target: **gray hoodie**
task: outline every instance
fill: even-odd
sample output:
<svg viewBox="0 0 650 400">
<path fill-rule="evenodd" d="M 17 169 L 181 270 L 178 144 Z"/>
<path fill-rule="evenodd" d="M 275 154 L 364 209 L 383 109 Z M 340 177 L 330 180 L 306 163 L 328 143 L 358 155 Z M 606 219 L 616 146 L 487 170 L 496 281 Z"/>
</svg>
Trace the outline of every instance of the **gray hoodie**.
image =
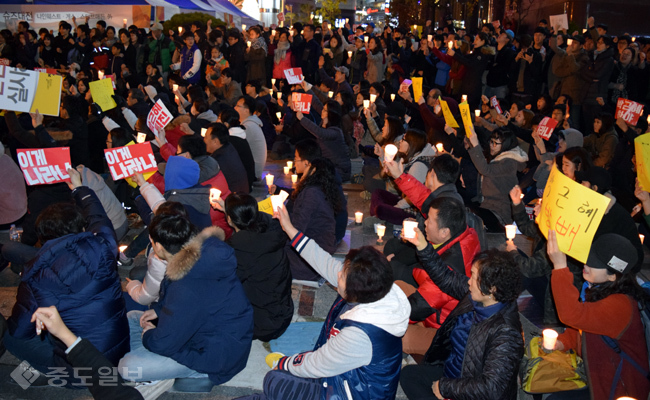
<svg viewBox="0 0 650 400">
<path fill-rule="evenodd" d="M 557 152 L 540 154 L 539 150 L 536 145 L 534 148 L 536 156 L 540 162 L 534 174 L 533 178 L 536 182 L 536 186 L 538 193 L 543 192 L 544 189 L 552 168 L 553 162 L 547 164 L 547 161 L 553 161 L 558 154 Z M 581 132 L 575 129 L 570 128 L 562 131 L 565 139 L 567 149 L 573 147 L 583 147 L 583 136 Z"/>
<path fill-rule="evenodd" d="M 125 212 L 121 204 L 107 185 L 100 175 L 97 174 L 85 166 L 81 173 L 82 181 L 85 186 L 87 186 L 95 192 L 113 226 L 119 241 L 124 234 L 128 231 L 128 224 Z"/>
<path fill-rule="evenodd" d="M 260 179 L 266 162 L 267 154 L 267 150 L 266 141 L 262 129 L 263 122 L 255 115 L 251 115 L 245 120 L 242 123 L 246 131 L 246 139 L 249 144 L 255 163 L 255 175 L 257 179 Z"/>
</svg>

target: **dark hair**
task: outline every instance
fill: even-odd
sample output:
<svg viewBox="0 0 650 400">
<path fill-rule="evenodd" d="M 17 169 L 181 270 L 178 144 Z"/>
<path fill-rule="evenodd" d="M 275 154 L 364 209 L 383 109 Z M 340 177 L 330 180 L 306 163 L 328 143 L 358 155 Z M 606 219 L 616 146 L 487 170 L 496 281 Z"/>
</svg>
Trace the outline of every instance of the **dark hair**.
<svg viewBox="0 0 650 400">
<path fill-rule="evenodd" d="M 250 96 L 246 95 L 242 95 L 237 101 L 238 104 L 239 100 L 244 100 L 243 106 L 248 109 L 250 114 L 252 115 L 255 111 L 255 99 Z"/>
<path fill-rule="evenodd" d="M 113 26 L 109 26 L 106 28 L 106 32 L 111 31 L 115 32 L 114 33 L 115 35 L 116 31 L 115 28 Z"/>
<path fill-rule="evenodd" d="M 377 301 L 385 297 L 390 291 L 392 287 L 394 279 L 392 267 L 384 255 L 376 249 L 371 246 L 364 246 L 358 249 L 353 249 L 346 255 L 343 270 L 345 274 L 345 300 L 349 302 L 366 304 Z"/>
<path fill-rule="evenodd" d="M 516 135 L 509 129 L 505 127 L 500 127 L 493 131 L 490 137 L 501 141 L 502 143 L 500 152 L 497 155 L 493 156 L 488 152 L 486 158 L 490 161 L 500 154 L 504 152 L 512 149 L 518 146 L 518 141 Z"/>
<path fill-rule="evenodd" d="M 98 20 L 96 23 L 96 25 L 100 25 L 101 26 L 105 29 L 107 25 L 105 21 L 103 20 Z"/>
<path fill-rule="evenodd" d="M 178 141 L 178 146 L 185 152 L 189 152 L 191 157 L 194 159 L 195 157 L 202 156 L 206 154 L 206 145 L 202 137 L 197 135 L 185 135 L 180 137 Z"/>
<path fill-rule="evenodd" d="M 204 100 L 206 97 L 206 95 L 202 86 L 198 85 L 195 85 L 187 88 L 187 97 L 189 98 L 190 102 L 194 102 L 199 99 L 203 98 Z"/>
<path fill-rule="evenodd" d="M 232 222 L 238 229 L 258 233 L 266 231 L 267 226 L 260 217 L 258 205 L 256 199 L 248 194 L 233 192 L 225 200 L 225 214 L 230 218 Z"/>
<path fill-rule="evenodd" d="M 375 82 L 371 84 L 371 88 L 374 88 L 378 93 L 378 97 L 383 98 L 384 94 L 384 86 L 379 82 Z"/>
<path fill-rule="evenodd" d="M 342 115 L 344 115 L 350 113 L 354 108 L 354 95 L 348 91 L 339 91 L 338 95 L 339 94 L 341 98 L 342 103 L 341 107 L 341 111 Z"/>
<path fill-rule="evenodd" d="M 119 128 L 112 129 L 109 134 L 110 134 L 113 148 L 118 147 L 123 147 L 128 143 L 133 140 L 133 134 L 127 133 L 126 129 L 122 127 L 117 127 Z"/>
<path fill-rule="evenodd" d="M 608 35 L 603 35 L 598 38 L 601 39 L 602 39 L 604 44 L 608 47 L 611 47 L 613 43 L 613 42 L 612 38 Z"/>
<path fill-rule="evenodd" d="M 22 20 L 18 22 L 18 25 L 22 26 L 25 30 L 28 30 L 30 26 L 30 24 L 26 21 Z"/>
<path fill-rule="evenodd" d="M 436 156 L 431 163 L 430 166 L 436 175 L 438 181 L 443 184 L 454 184 L 458 179 L 460 172 L 460 164 L 454 157 L 447 153 L 443 153 L 443 154 Z"/>
<path fill-rule="evenodd" d="M 59 26 L 59 28 L 62 28 L 66 30 L 70 31 L 72 27 L 67 21 L 60 21 Z"/>
<path fill-rule="evenodd" d="M 80 24 L 82 25 L 78 25 L 77 28 L 77 29 L 81 30 L 87 37 L 90 33 L 90 29 L 87 24 Z"/>
<path fill-rule="evenodd" d="M 536 114 L 530 110 L 524 108 L 524 109 L 520 110 L 523 114 L 524 118 L 524 122 L 522 126 L 521 127 L 525 129 L 531 129 L 534 124 L 534 120 L 536 116 Z"/>
<path fill-rule="evenodd" d="M 616 275 L 616 281 L 609 281 L 593 285 L 585 290 L 585 301 L 590 302 L 595 302 L 603 299 L 613 294 L 625 294 L 633 297 L 638 301 L 650 301 L 649 297 L 639 285 L 637 281 L 634 273 L 628 273 L 622 274 L 606 268 L 608 275 Z"/>
<path fill-rule="evenodd" d="M 477 35 L 484 43 L 485 46 L 487 46 L 490 44 L 490 40 L 488 35 L 486 33 L 482 32 L 478 32 Z M 493 28 L 491 24 L 489 26 Z"/>
<path fill-rule="evenodd" d="M 212 139 L 218 139 L 222 145 L 229 143 L 229 134 L 228 127 L 221 123 L 212 123 L 206 127 L 208 128 L 209 134 Z"/>
<path fill-rule="evenodd" d="M 614 129 L 615 121 L 614 117 L 611 114 L 607 113 L 600 113 L 594 118 L 600 120 L 602 124 L 600 129 L 599 132 L 595 132 L 598 136 L 602 136 L 601 135 L 610 131 Z"/>
<path fill-rule="evenodd" d="M 196 229 L 186 217 L 179 215 L 155 215 L 149 226 L 149 234 L 153 242 L 161 244 L 165 250 L 171 254 L 177 254 L 182 248 L 196 233 Z"/>
<path fill-rule="evenodd" d="M 409 148 L 408 153 L 403 155 L 404 161 L 406 163 L 412 159 L 414 155 L 421 152 L 427 144 L 427 137 L 426 133 L 420 130 L 414 129 L 410 128 L 412 129 L 408 129 L 404 135 L 403 140 L 409 144 Z"/>
<path fill-rule="evenodd" d="M 45 243 L 49 240 L 55 239 L 70 234 L 82 233 L 86 224 L 82 211 L 74 204 L 65 202 L 53 204 L 45 208 L 38 216 L 35 223 L 36 233 L 41 244 Z"/>
<path fill-rule="evenodd" d="M 521 288 L 521 272 L 519 267 L 513 256 L 508 252 L 491 249 L 480 253 L 473 259 L 473 264 L 477 264 L 478 270 L 477 284 L 481 292 L 486 295 L 492 293 L 496 301 L 503 303 L 515 301 L 519 295 Z M 494 293 L 491 292 L 494 287 Z"/>
<path fill-rule="evenodd" d="M 194 35 L 193 33 L 189 31 L 185 31 L 182 36 L 183 41 L 184 41 L 188 38 L 192 38 L 194 41 Z"/>
<path fill-rule="evenodd" d="M 372 50 L 372 53 L 375 54 L 383 52 L 382 46 L 381 43 L 380 38 L 376 37 L 372 37 L 368 40 L 375 42 L 376 46 L 374 50 Z"/>
<path fill-rule="evenodd" d="M 193 105 L 197 112 L 198 113 L 200 114 L 205 112 L 208 111 L 209 107 L 207 100 L 203 98 L 198 98 L 193 101 Z"/>
<path fill-rule="evenodd" d="M 327 202 L 332 208 L 334 213 L 338 213 L 343 207 L 339 185 L 336 180 L 336 172 L 334 164 L 329 159 L 321 158 L 312 159 L 308 172 L 308 176 L 299 181 L 291 196 L 295 200 L 302 191 L 308 187 L 315 186 L 319 188 L 323 193 Z"/>
<path fill-rule="evenodd" d="M 116 42 L 112 44 L 111 48 L 116 48 L 119 52 L 123 52 L 124 50 L 124 46 L 118 41 L 116 41 Z"/>
<path fill-rule="evenodd" d="M 240 117 L 237 111 L 232 108 L 225 108 L 219 113 L 219 118 L 223 124 L 230 128 L 235 127 L 241 127 Z"/>
<path fill-rule="evenodd" d="M 311 163 L 316 159 L 322 157 L 322 153 L 320 147 L 317 142 L 313 139 L 305 139 L 296 143 L 295 147 L 295 151 L 297 151 L 301 159 L 305 160 Z"/>
<path fill-rule="evenodd" d="M 592 165 L 592 160 L 588 153 L 584 148 L 576 146 L 566 149 L 562 156 L 567 158 L 570 161 L 576 166 L 576 170 L 581 171 L 585 171 L 589 170 Z M 562 170 L 561 159 L 560 157 L 559 163 L 559 167 L 560 171 Z"/>
<path fill-rule="evenodd" d="M 203 29 L 203 23 L 199 20 L 195 20 L 190 24 L 193 25 L 199 29 Z"/>
<path fill-rule="evenodd" d="M 385 124 L 388 124 L 389 135 L 379 144 L 383 146 L 385 145 L 394 143 L 395 139 L 400 136 L 404 134 L 404 128 L 403 121 L 399 117 L 391 115 L 387 115 L 385 119 Z"/>
<path fill-rule="evenodd" d="M 145 102 L 145 95 L 140 89 L 136 88 L 131 88 L 128 93 L 132 95 L 130 96 L 138 102 L 138 103 L 142 103 Z"/>
<path fill-rule="evenodd" d="M 327 124 L 326 128 L 333 127 L 341 127 L 342 110 L 340 104 L 334 100 L 329 99 L 325 105 L 327 108 Z"/>
<path fill-rule="evenodd" d="M 166 216 L 175 215 L 179 215 L 189 219 L 186 208 L 179 202 L 171 201 L 166 201 L 161 203 L 154 213 L 155 215 L 160 216 L 164 215 Z"/>
<path fill-rule="evenodd" d="M 260 80 L 251 80 L 246 83 L 246 86 L 251 86 L 255 89 L 255 93 L 258 94 L 260 93 L 261 85 L 259 81 Z"/>
<path fill-rule="evenodd" d="M 231 69 L 230 68 L 226 68 L 221 71 L 221 76 L 225 76 L 226 77 L 231 78 L 233 77 L 233 73 Z"/>
<path fill-rule="evenodd" d="M 566 114 L 566 110 L 567 106 L 564 104 L 557 104 L 552 107 L 552 109 L 553 111 L 558 110 L 562 112 L 562 114 Z"/>
<path fill-rule="evenodd" d="M 441 196 L 434 199 L 429 203 L 429 209 L 426 214 L 431 215 L 431 209 L 437 210 L 437 221 L 439 228 L 448 228 L 450 231 L 451 237 L 455 237 L 465 231 L 467 227 L 466 218 L 466 213 L 464 204 L 454 198 Z"/>
<path fill-rule="evenodd" d="M 261 31 L 259 27 L 255 26 L 253 26 L 249 28 L 249 31 L 253 31 L 254 32 L 259 36 L 261 35 Z"/>
</svg>

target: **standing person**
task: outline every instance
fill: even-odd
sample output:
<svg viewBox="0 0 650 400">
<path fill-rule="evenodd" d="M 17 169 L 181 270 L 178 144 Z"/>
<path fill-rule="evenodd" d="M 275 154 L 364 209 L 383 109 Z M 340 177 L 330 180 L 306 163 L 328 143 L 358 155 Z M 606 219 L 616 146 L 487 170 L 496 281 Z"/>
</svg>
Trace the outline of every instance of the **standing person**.
<svg viewBox="0 0 650 400">
<path fill-rule="evenodd" d="M 56 57 L 57 64 L 61 67 L 69 65 L 68 58 L 68 53 L 73 49 L 75 45 L 75 41 L 70 34 L 72 27 L 68 22 L 64 21 L 60 21 L 59 26 L 59 35 L 55 38 L 53 42 L 53 46 L 57 52 Z"/>
<path fill-rule="evenodd" d="M 172 69 L 180 70 L 180 76 L 190 84 L 194 85 L 199 83 L 201 79 L 201 70 L 202 56 L 201 51 L 195 42 L 194 34 L 190 32 L 186 32 L 183 36 L 185 47 L 181 50 L 180 57 L 180 61 L 172 66 Z"/>
<path fill-rule="evenodd" d="M 455 52 L 453 48 L 448 50 L 447 54 L 465 66 L 467 70 L 461 84 L 461 94 L 468 95 L 468 102 L 471 108 L 475 109 L 479 107 L 481 103 L 482 83 L 482 77 L 491 59 L 495 54 L 495 48 L 489 45 L 489 38 L 484 32 L 479 32 L 474 39 L 473 50 L 470 54 L 465 55 L 459 52 Z"/>
<path fill-rule="evenodd" d="M 570 110 L 567 110 L 571 116 L 572 126 L 578 130 L 582 131 L 582 103 L 585 92 L 584 88 L 587 83 L 581 76 L 581 72 L 583 68 L 589 61 L 588 56 L 583 47 L 585 41 L 584 37 L 578 35 L 572 38 L 572 44 L 564 49 L 558 46 L 555 38 L 551 38 L 549 42 L 551 48 L 555 54 L 550 64 L 551 71 L 559 81 L 554 88 L 549 88 L 552 90 L 551 95 L 555 98 L 565 95 L 570 97 L 573 101 Z"/>
<path fill-rule="evenodd" d="M 256 103 L 255 99 L 249 96 L 242 96 L 237 102 L 235 108 L 239 114 L 241 123 L 245 129 L 246 140 L 250 147 L 255 163 L 255 180 L 261 179 L 263 170 L 266 164 L 267 152 L 266 142 L 262 128 L 263 122 L 255 115 Z"/>
<path fill-rule="evenodd" d="M 552 394 L 551 399 L 588 399 L 603 400 L 626 396 L 641 399 L 647 398 L 650 391 L 650 381 L 629 361 L 632 360 L 643 368 L 647 368 L 648 358 L 644 329 L 639 312 L 638 301 L 647 301 L 647 296 L 639 286 L 632 271 L 637 262 L 636 250 L 629 240 L 615 233 L 602 235 L 593 242 L 583 272 L 585 283 L 580 294 L 573 284 L 573 276 L 567 265 L 567 256 L 558 249 L 556 231 L 549 231 L 547 251 L 554 268 L 551 277 L 551 286 L 559 318 L 568 327 L 558 338 L 554 349 L 562 351 L 574 350 L 583 357 L 587 371 L 588 389 Z"/>
<path fill-rule="evenodd" d="M 172 57 L 176 48 L 174 42 L 163 34 L 163 27 L 160 22 L 156 22 L 150 27 L 151 35 L 147 47 L 148 53 L 147 62 L 156 66 L 160 72 L 163 78 L 163 83 L 167 88 L 168 82 L 168 77 L 172 61 Z M 131 36 L 133 41 L 133 33 Z"/>
<path fill-rule="evenodd" d="M 240 84 L 246 83 L 246 68 L 244 68 L 245 62 L 245 45 L 242 41 L 241 33 L 236 29 L 230 29 L 227 35 L 228 47 L 224 50 L 224 54 L 229 64 L 232 68 L 232 78 Z"/>
<path fill-rule="evenodd" d="M 347 59 L 348 64 L 350 67 L 350 82 L 353 86 L 358 84 L 363 78 L 367 68 L 367 58 L 366 54 L 365 43 L 362 37 L 356 37 L 354 42 L 355 46 L 352 57 Z"/>
<path fill-rule="evenodd" d="M 319 59 L 321 55 L 321 47 L 314 38 L 315 28 L 311 23 L 304 26 L 304 47 L 300 56 L 300 59 L 297 64 L 302 68 L 304 79 L 309 82 L 315 82 L 315 77 Z"/>
<path fill-rule="evenodd" d="M 261 30 L 256 26 L 249 28 L 248 35 L 251 46 L 246 48 L 245 59 L 247 63 L 247 82 L 256 80 L 263 84 L 266 84 L 266 59 L 268 51 L 266 40 L 261 35 Z"/>
<path fill-rule="evenodd" d="M 273 57 L 273 69 L 272 78 L 277 79 L 285 79 L 284 70 L 293 68 L 292 57 L 291 44 L 288 39 L 289 33 L 283 30 L 278 33 L 279 37 L 279 40 L 275 49 Z"/>
<path fill-rule="evenodd" d="M 611 46 L 613 42 L 609 36 L 601 36 L 597 40 L 595 49 L 588 52 L 588 61 L 579 74 L 586 83 L 584 90 L 582 107 L 583 127 L 589 127 L 589 125 L 602 110 L 606 103 L 609 80 L 615 65 L 614 56 L 614 50 Z M 591 133 L 585 129 L 584 134 Z"/>
<path fill-rule="evenodd" d="M 496 41 L 497 45 L 496 51 L 496 55 L 489 64 L 488 69 L 488 73 L 486 77 L 486 83 L 485 96 L 490 97 L 495 96 L 499 99 L 506 99 L 508 92 L 509 74 L 516 54 L 512 48 L 511 42 L 513 38 L 507 32 L 502 32 L 498 37 Z"/>
<path fill-rule="evenodd" d="M 366 79 L 369 83 L 382 82 L 384 79 L 386 67 L 386 61 L 379 37 L 371 37 L 368 43 L 367 56 L 367 64 Z"/>
</svg>

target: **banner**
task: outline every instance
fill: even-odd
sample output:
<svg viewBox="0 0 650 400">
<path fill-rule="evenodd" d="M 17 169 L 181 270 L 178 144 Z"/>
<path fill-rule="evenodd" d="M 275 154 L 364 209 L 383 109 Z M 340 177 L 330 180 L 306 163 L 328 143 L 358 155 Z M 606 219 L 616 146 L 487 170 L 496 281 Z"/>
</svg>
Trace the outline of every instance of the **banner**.
<svg viewBox="0 0 650 400">
<path fill-rule="evenodd" d="M 422 90 L 423 78 L 419 77 L 413 77 L 412 79 L 413 91 L 414 95 L 413 100 L 417 103 L 422 95 Z M 426 100 L 425 98 L 425 102 L 426 104 Z"/>
<path fill-rule="evenodd" d="M 628 124 L 634 126 L 637 124 L 639 118 L 642 114 L 644 106 L 643 105 L 627 99 L 622 98 L 618 98 L 617 102 L 616 113 L 616 119 L 621 118 Z"/>
<path fill-rule="evenodd" d="M 447 102 L 443 100 L 440 96 L 439 98 L 439 102 L 441 106 L 446 124 L 453 128 L 459 128 L 459 126 L 452 113 L 451 112 Z"/>
<path fill-rule="evenodd" d="M 493 96 L 490 100 L 493 109 L 494 108 L 496 110 L 499 115 L 503 114 L 502 113 L 502 110 L 499 103 L 498 98 L 497 100 L 496 96 Z"/>
<path fill-rule="evenodd" d="M 292 100 L 294 105 L 293 110 L 296 111 L 300 111 L 304 114 L 310 113 L 310 109 L 312 100 L 312 95 L 303 93 L 294 92 L 292 95 Z"/>
<path fill-rule="evenodd" d="M 569 27 L 567 14 L 562 14 L 558 15 L 551 15 L 549 18 L 550 22 L 550 26 L 554 29 L 555 29 L 555 33 L 557 34 L 559 30 L 563 30 L 568 31 Z"/>
<path fill-rule="evenodd" d="M 94 102 L 98 104 L 104 112 L 112 109 L 117 106 L 112 96 L 114 95 L 114 90 L 111 79 L 100 79 L 102 80 L 91 81 L 89 84 L 89 88 Z"/>
<path fill-rule="evenodd" d="M 549 229 L 556 230 L 559 250 L 581 262 L 586 263 L 593 239 L 595 233 L 609 204 L 610 199 L 582 185 L 567 177 L 555 167 L 553 167 L 544 191 L 541 211 L 537 218 L 538 227 L 547 239 Z"/>
<path fill-rule="evenodd" d="M 634 142 L 635 148 L 635 156 L 637 176 L 642 189 L 650 192 L 650 133 L 646 133 L 635 138 Z"/>
<path fill-rule="evenodd" d="M 159 130 L 164 128 L 172 120 L 172 116 L 171 114 L 160 99 L 154 104 L 147 117 L 147 125 L 152 132 L 157 136 Z"/>
<path fill-rule="evenodd" d="M 291 68 L 293 69 L 288 69 L 284 70 L 284 74 L 287 79 L 288 83 L 292 85 L 297 84 L 301 84 L 304 78 L 302 74 L 302 69 L 300 68 Z"/>
<path fill-rule="evenodd" d="M 554 119 L 548 117 L 544 117 L 542 121 L 538 124 L 537 132 L 540 137 L 545 140 L 549 140 L 551 136 L 553 131 L 557 125 L 558 122 Z"/>
<path fill-rule="evenodd" d="M 114 181 L 132 176 L 134 172 L 138 172 L 143 173 L 157 171 L 157 164 L 150 143 L 137 144 L 104 150 L 106 160 L 112 177 Z"/>
<path fill-rule="evenodd" d="M 62 76 L 3 66 L 0 66 L 0 109 L 21 112 L 34 112 L 37 108 L 41 114 L 59 116 L 61 94 Z"/>
<path fill-rule="evenodd" d="M 466 135 L 468 138 L 472 133 L 473 129 L 473 125 L 471 117 L 471 113 L 467 102 L 462 102 L 464 103 L 459 104 L 459 108 Z"/>
<path fill-rule="evenodd" d="M 70 179 L 67 171 L 71 166 L 69 147 L 60 147 L 58 148 L 32 149 L 17 149 L 17 156 L 20 167 L 29 186 L 63 182 Z"/>
</svg>

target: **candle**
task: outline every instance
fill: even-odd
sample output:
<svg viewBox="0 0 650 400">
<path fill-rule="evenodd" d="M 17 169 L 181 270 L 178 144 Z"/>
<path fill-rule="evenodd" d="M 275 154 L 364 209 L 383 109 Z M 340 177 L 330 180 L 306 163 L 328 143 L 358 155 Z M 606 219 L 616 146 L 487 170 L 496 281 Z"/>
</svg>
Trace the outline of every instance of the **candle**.
<svg viewBox="0 0 650 400">
<path fill-rule="evenodd" d="M 125 17 L 123 20 L 123 24 L 126 25 L 127 24 L 127 20 Z"/>
<path fill-rule="evenodd" d="M 286 174 L 287 176 L 290 172 L 290 168 L 288 166 L 284 166 L 283 168 L 285 176 Z"/>
<path fill-rule="evenodd" d="M 442 143 L 438 143 L 437 142 L 436 147 L 438 151 L 439 152 L 444 152 L 444 147 Z"/>
<path fill-rule="evenodd" d="M 413 25 L 413 30 L 417 30 L 417 25 Z"/>
<path fill-rule="evenodd" d="M 291 177 L 292 183 L 295 184 L 297 183 L 298 179 L 298 175 L 296 174 L 292 174 Z"/>
<path fill-rule="evenodd" d="M 639 234 L 639 238 L 642 244 L 644 243 L 644 236 L 643 234 Z"/>
<path fill-rule="evenodd" d="M 348 52 L 348 57 L 351 58 L 352 58 L 352 51 L 348 51 L 347 54 Z"/>
<path fill-rule="evenodd" d="M 178 29 L 179 35 L 182 34 L 183 28 L 184 27 L 179 26 Z"/>
<path fill-rule="evenodd" d="M 251 47 L 251 41 L 247 41 L 247 46 L 250 47 Z"/>
<path fill-rule="evenodd" d="M 122 253 L 129 247 L 126 245 L 122 245 L 118 247 L 120 253 L 121 251 Z"/>
<path fill-rule="evenodd" d="M 647 121 L 650 126 L 650 114 L 647 118 Z"/>
<path fill-rule="evenodd" d="M 207 132 L 207 128 L 201 128 L 201 136 L 204 137 L 205 137 Z"/>
<path fill-rule="evenodd" d="M 293 166 L 293 161 L 287 161 L 287 166 L 290 168 L 294 167 Z"/>
<path fill-rule="evenodd" d="M 429 42 L 431 42 L 433 37 L 433 35 L 428 35 L 427 38 Z"/>
<path fill-rule="evenodd" d="M 282 118 L 281 112 L 277 112 L 276 115 L 277 119 L 279 120 L 283 119 Z"/>
<path fill-rule="evenodd" d="M 271 198 L 272 207 L 274 212 L 276 212 L 278 208 L 282 206 L 283 202 L 282 197 L 279 195 L 273 195 L 269 198 Z"/>
<path fill-rule="evenodd" d="M 574 40 L 570 38 L 568 39 L 567 40 L 567 45 L 570 46 L 572 45 L 573 41 Z"/>
<path fill-rule="evenodd" d="M 379 243 L 383 243 L 383 241 L 382 239 L 384 235 L 386 230 L 386 226 L 381 224 L 378 224 L 377 227 L 377 234 L 379 238 L 377 242 Z"/>
<path fill-rule="evenodd" d="M 506 236 L 508 240 L 512 240 L 514 239 L 516 235 L 517 227 L 514 225 L 507 225 L 505 226 L 506 232 Z"/>
<path fill-rule="evenodd" d="M 179 100 L 179 99 L 178 95 L 175 95 L 175 99 L 177 103 Z"/>
<path fill-rule="evenodd" d="M 404 238 L 415 238 L 416 233 L 415 230 L 418 224 L 417 221 L 413 220 L 405 219 L 403 222 L 403 228 L 402 233 L 403 231 Z"/>
<path fill-rule="evenodd" d="M 328 97 L 331 98 L 333 97 L 334 93 L 333 91 L 329 91 L 328 93 Z"/>
<path fill-rule="evenodd" d="M 522 192 L 520 195 L 520 199 L 523 199 L 525 196 Z"/>
<path fill-rule="evenodd" d="M 375 103 L 377 96 L 376 94 L 370 94 L 370 101 L 371 103 Z"/>
<path fill-rule="evenodd" d="M 368 36 L 367 36 L 364 37 L 364 41 L 367 45 L 369 38 Z"/>
<path fill-rule="evenodd" d="M 631 38 L 632 42 L 635 42 L 636 38 L 634 37 Z"/>
<path fill-rule="evenodd" d="M 140 132 L 138 132 L 137 135 L 137 143 L 144 143 L 144 142 L 146 139 L 146 133 Z"/>
<path fill-rule="evenodd" d="M 274 28 L 272 31 L 272 36 L 274 37 L 276 35 L 276 31 Z"/>
<path fill-rule="evenodd" d="M 355 223 L 359 225 L 360 224 L 362 224 L 363 217 L 363 213 L 358 211 L 359 212 L 355 212 Z"/>
<path fill-rule="evenodd" d="M 246 29 L 246 24 L 242 24 L 242 31 L 245 31 Z"/>
<path fill-rule="evenodd" d="M 101 80 L 104 78 L 104 72 L 102 71 L 98 71 L 98 79 Z"/>
<path fill-rule="evenodd" d="M 349 23 L 349 18 L 346 18 L 346 24 Z"/>
<path fill-rule="evenodd" d="M 394 93 L 390 95 L 391 97 L 391 101 L 394 101 L 395 99 L 395 94 Z"/>
<path fill-rule="evenodd" d="M 220 190 L 216 188 L 211 188 L 210 191 L 210 202 L 215 202 L 219 200 L 221 195 L 221 190 Z"/>
<path fill-rule="evenodd" d="M 369 100 L 363 100 L 364 109 L 365 108 L 369 108 L 370 102 Z"/>
<path fill-rule="evenodd" d="M 467 102 L 467 95 L 462 95 L 462 102 Z"/>
<path fill-rule="evenodd" d="M 272 98 L 273 93 L 273 89 L 269 89 L 269 94 Z"/>
<path fill-rule="evenodd" d="M 273 185 L 274 180 L 274 176 L 271 174 L 267 174 L 265 177 L 267 186 L 269 186 Z"/>
<path fill-rule="evenodd" d="M 451 49 L 453 48 L 454 44 L 454 42 L 453 41 L 449 41 L 448 44 L 448 48 Z"/>
<path fill-rule="evenodd" d="M 475 115 L 476 117 L 480 117 L 480 115 L 481 111 L 477 109 L 476 111 L 475 109 Z"/>
<path fill-rule="evenodd" d="M 278 99 L 281 99 L 282 95 L 282 94 L 279 90 L 276 94 Z"/>
<path fill-rule="evenodd" d="M 558 335 L 558 333 L 554 330 L 550 329 L 546 329 L 542 331 L 543 337 L 543 348 L 548 351 L 553 351 L 555 347 Z"/>
<path fill-rule="evenodd" d="M 273 78 L 270 80 L 272 81 L 272 85 L 275 85 L 276 81 L 276 80 L 277 79 Z"/>
<path fill-rule="evenodd" d="M 172 87 L 174 92 L 178 90 L 178 84 L 173 84 Z"/>
<path fill-rule="evenodd" d="M 587 28 L 583 29 L 582 33 L 586 33 L 587 29 L 585 29 Z"/>
<path fill-rule="evenodd" d="M 398 150 L 396 146 L 392 144 L 387 144 L 384 151 L 385 155 L 384 157 L 385 161 L 393 161 L 394 158 Z"/>
<path fill-rule="evenodd" d="M 304 35 L 304 30 L 301 30 L 301 35 Z"/>
</svg>

